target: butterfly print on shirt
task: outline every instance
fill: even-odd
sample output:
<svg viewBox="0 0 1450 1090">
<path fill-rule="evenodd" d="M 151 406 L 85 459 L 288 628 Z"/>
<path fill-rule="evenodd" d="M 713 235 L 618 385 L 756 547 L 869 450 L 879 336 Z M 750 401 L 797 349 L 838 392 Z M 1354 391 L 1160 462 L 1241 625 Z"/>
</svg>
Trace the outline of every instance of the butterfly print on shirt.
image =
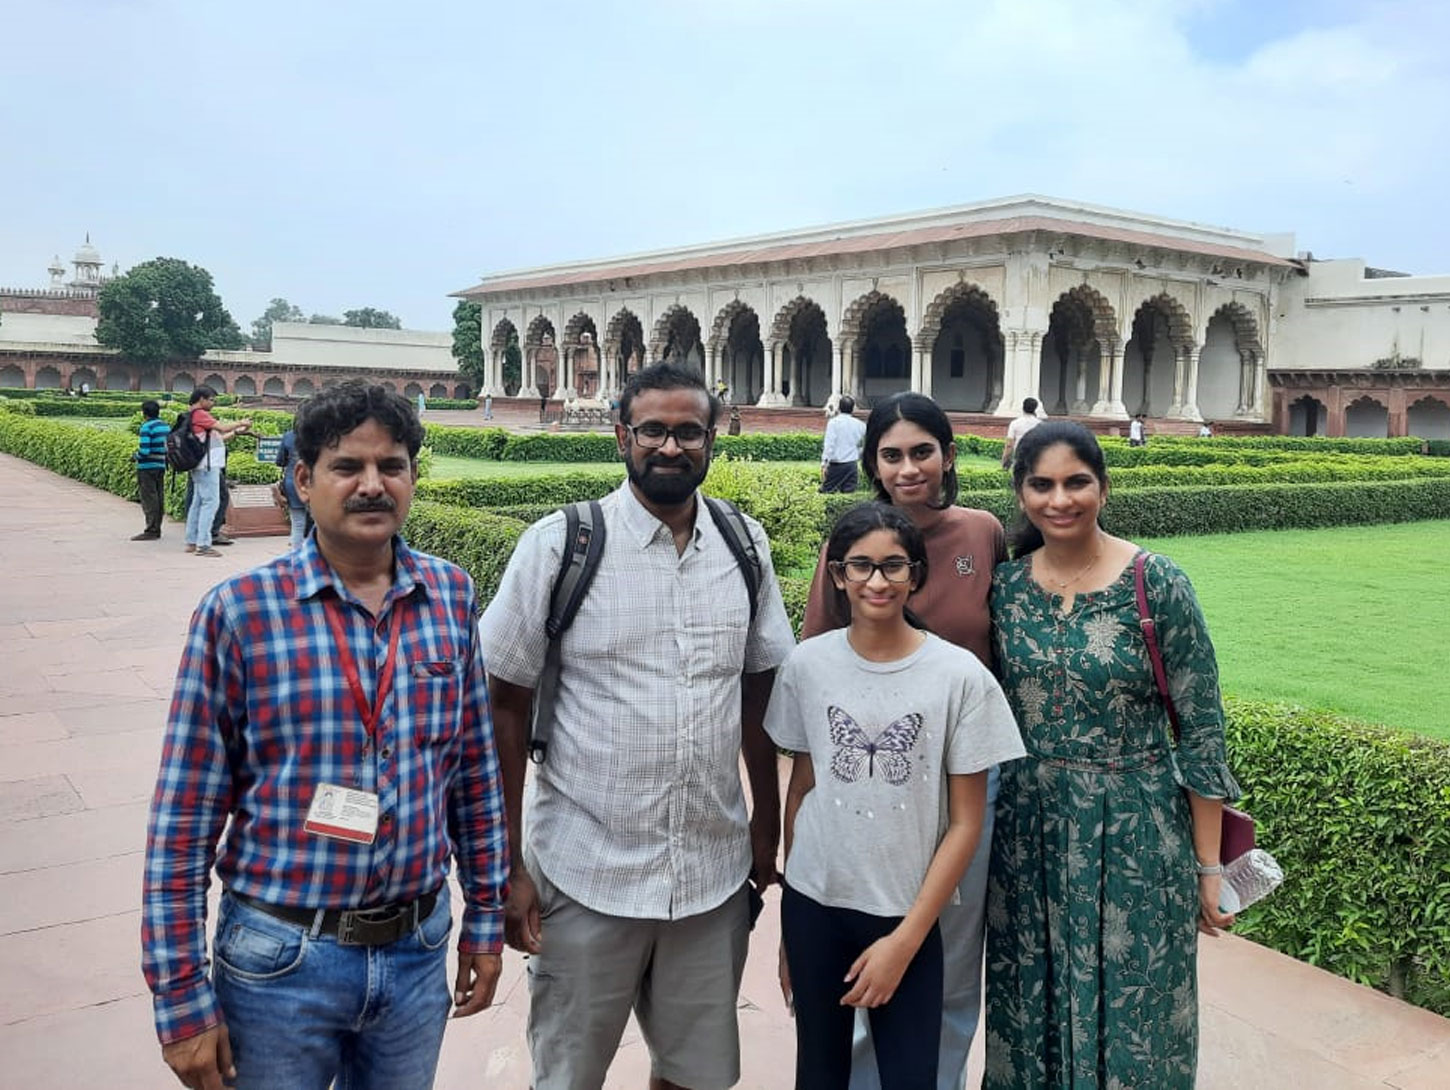
<svg viewBox="0 0 1450 1090">
<path fill-rule="evenodd" d="M 909 759 L 923 724 L 922 715 L 915 713 L 908 714 L 885 727 L 875 739 L 870 738 L 859 724 L 844 710 L 830 705 L 827 710 L 831 742 L 837 747 L 831 762 L 832 775 L 843 782 L 854 783 L 863 776 L 874 777 L 878 768 L 883 779 L 894 786 L 904 785 L 911 777 L 911 763 Z"/>
</svg>

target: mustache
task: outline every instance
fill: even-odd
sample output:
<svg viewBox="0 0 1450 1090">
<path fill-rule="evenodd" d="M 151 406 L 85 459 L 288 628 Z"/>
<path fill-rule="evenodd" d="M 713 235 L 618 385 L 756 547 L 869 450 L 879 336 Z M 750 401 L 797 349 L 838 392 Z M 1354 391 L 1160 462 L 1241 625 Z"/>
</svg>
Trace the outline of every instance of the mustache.
<svg viewBox="0 0 1450 1090">
<path fill-rule="evenodd" d="M 644 458 L 644 467 L 646 471 L 656 467 L 666 467 L 688 469 L 693 469 L 693 464 L 689 458 L 683 455 L 671 458 L 655 455 Z"/>
<path fill-rule="evenodd" d="M 380 496 L 351 499 L 345 501 L 343 507 L 345 513 L 392 512 L 396 510 L 396 503 L 388 496 Z"/>
</svg>

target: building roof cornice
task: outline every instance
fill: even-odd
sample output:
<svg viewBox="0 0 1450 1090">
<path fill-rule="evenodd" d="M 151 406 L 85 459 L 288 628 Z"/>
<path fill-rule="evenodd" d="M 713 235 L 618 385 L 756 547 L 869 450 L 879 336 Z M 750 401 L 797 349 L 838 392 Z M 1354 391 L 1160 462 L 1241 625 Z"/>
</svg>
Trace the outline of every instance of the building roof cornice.
<svg viewBox="0 0 1450 1090">
<path fill-rule="evenodd" d="M 485 298 L 497 292 L 553 288 L 633 277 L 840 255 L 860 254 L 958 240 L 1039 232 L 1196 254 L 1270 266 L 1291 266 L 1292 243 L 1283 236 L 1267 236 L 1155 217 L 1035 195 L 1027 195 L 947 208 L 597 260 L 557 264 L 498 273 L 454 295 L 466 298 Z"/>
</svg>

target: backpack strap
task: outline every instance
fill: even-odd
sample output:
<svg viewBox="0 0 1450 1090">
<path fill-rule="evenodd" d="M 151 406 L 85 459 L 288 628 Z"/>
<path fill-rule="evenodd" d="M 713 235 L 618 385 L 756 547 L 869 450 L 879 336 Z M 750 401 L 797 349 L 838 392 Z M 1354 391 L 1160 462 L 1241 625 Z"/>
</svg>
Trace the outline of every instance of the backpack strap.
<svg viewBox="0 0 1450 1090">
<path fill-rule="evenodd" d="M 1169 688 L 1164 664 L 1156 635 L 1156 626 L 1152 616 L 1146 589 L 1145 566 L 1149 553 L 1142 549 L 1134 558 L 1134 583 L 1139 619 L 1151 664 L 1156 687 L 1167 712 L 1173 729 L 1175 744 L 1181 740 L 1181 726 Z"/>
<path fill-rule="evenodd" d="M 763 567 L 758 551 L 740 510 L 727 500 L 702 496 L 716 526 L 736 560 L 745 582 L 749 601 L 750 618 L 753 624 L 757 611 L 760 587 L 763 580 Z"/>
<path fill-rule="evenodd" d="M 553 710 L 560 670 L 562 637 L 574 620 L 601 561 L 606 538 L 602 508 L 598 500 L 568 504 L 562 508 L 565 519 L 565 547 L 560 568 L 551 593 L 549 616 L 545 628 L 549 640 L 543 671 L 535 688 L 529 752 L 532 761 L 541 764 L 546 760 L 553 722 Z"/>
</svg>

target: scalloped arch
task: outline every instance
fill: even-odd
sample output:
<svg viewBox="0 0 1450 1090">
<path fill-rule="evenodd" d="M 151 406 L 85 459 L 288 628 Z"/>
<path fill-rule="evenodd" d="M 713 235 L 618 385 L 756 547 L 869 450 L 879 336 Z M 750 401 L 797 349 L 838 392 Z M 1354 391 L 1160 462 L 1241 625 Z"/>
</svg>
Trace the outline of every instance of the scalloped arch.
<svg viewBox="0 0 1450 1090">
<path fill-rule="evenodd" d="M 506 347 L 510 336 L 518 337 L 517 328 L 509 318 L 503 318 L 495 326 L 492 332 L 490 343 L 491 352 L 500 352 Z"/>
<path fill-rule="evenodd" d="M 563 340 L 565 344 L 577 344 L 582 334 L 587 331 L 598 342 L 598 332 L 596 324 L 593 318 L 585 312 L 581 311 L 571 317 L 565 327 Z"/>
<path fill-rule="evenodd" d="M 1346 413 L 1357 406 L 1369 404 L 1373 404 L 1380 409 L 1388 412 L 1387 400 L 1383 400 L 1374 393 L 1366 392 L 1344 404 L 1344 409 Z"/>
<path fill-rule="evenodd" d="M 987 318 L 996 331 L 996 337 L 1001 340 L 998 305 L 985 290 L 978 285 L 968 281 L 963 281 L 945 288 L 934 298 L 925 311 L 918 337 L 925 346 L 933 346 L 940 333 L 942 322 L 948 310 L 957 304 L 966 304 Z"/>
<path fill-rule="evenodd" d="M 662 359 L 669 342 L 670 331 L 682 317 L 693 324 L 697 341 L 704 347 L 700 333 L 700 323 L 691 310 L 684 305 L 676 303 L 666 309 L 655 324 L 649 347 L 650 359 L 656 361 Z"/>
<path fill-rule="evenodd" d="M 1116 313 L 1111 305 L 1101 293 L 1087 284 L 1080 284 L 1061 294 L 1054 303 L 1052 312 L 1057 315 L 1059 308 L 1076 307 L 1086 314 L 1092 335 L 1097 340 L 1100 350 L 1116 352 L 1120 347 Z"/>
<path fill-rule="evenodd" d="M 708 344 L 710 351 L 717 351 L 727 339 L 736 321 L 745 314 L 754 315 L 759 322 L 758 315 L 752 307 L 736 299 L 727 303 L 716 316 L 711 328 Z"/>
<path fill-rule="evenodd" d="M 528 345 L 537 346 L 542 344 L 542 337 L 546 334 L 553 338 L 556 344 L 558 340 L 554 324 L 545 315 L 541 314 L 530 322 L 525 340 Z"/>
<path fill-rule="evenodd" d="M 1160 292 L 1144 300 L 1133 310 L 1134 324 L 1143 312 L 1148 309 L 1155 310 L 1165 318 L 1168 328 L 1170 343 L 1179 350 L 1186 350 L 1194 347 L 1193 322 L 1186 306 L 1179 300 L 1166 292 Z"/>
<path fill-rule="evenodd" d="M 607 324 L 604 336 L 604 343 L 612 345 L 618 345 L 624 333 L 626 326 L 633 326 L 642 345 L 644 339 L 642 322 L 635 313 L 626 307 L 616 312 Z"/>
<path fill-rule="evenodd" d="M 1258 357 L 1264 354 L 1259 335 L 1257 321 L 1247 307 L 1240 302 L 1234 301 L 1219 306 L 1209 318 L 1210 323 L 1216 317 L 1223 316 L 1231 325 L 1234 331 L 1236 345 L 1241 352 L 1246 350 L 1254 352 Z M 1205 343 L 1206 341 L 1207 322 L 1205 328 Z"/>
<path fill-rule="evenodd" d="M 862 334 L 862 330 L 870 324 L 870 320 L 883 310 L 894 309 L 905 319 L 905 309 L 894 297 L 874 289 L 850 304 L 842 316 L 841 323 L 840 336 L 843 342 L 859 340 Z"/>
<path fill-rule="evenodd" d="M 799 315 L 813 309 L 820 314 L 822 322 L 829 328 L 824 309 L 812 299 L 803 295 L 798 295 L 779 310 L 772 321 L 770 329 L 770 340 L 774 343 L 783 343 L 788 341 L 793 324 Z"/>
</svg>

